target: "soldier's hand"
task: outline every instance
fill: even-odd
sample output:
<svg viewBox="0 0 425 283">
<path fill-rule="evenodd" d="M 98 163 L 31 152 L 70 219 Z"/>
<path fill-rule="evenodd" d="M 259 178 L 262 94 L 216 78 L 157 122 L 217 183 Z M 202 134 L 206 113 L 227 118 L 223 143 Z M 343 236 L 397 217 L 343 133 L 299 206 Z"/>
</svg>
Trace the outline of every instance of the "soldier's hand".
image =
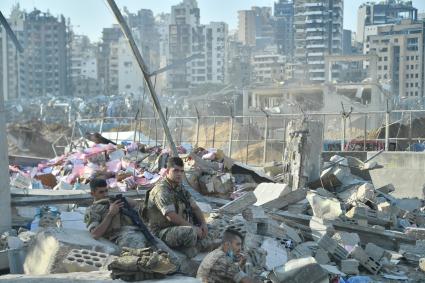
<svg viewBox="0 0 425 283">
<path fill-rule="evenodd" d="M 203 237 L 203 232 L 201 228 L 196 226 L 194 228 L 196 229 L 197 237 L 200 239 L 204 238 Z"/>
<path fill-rule="evenodd" d="M 247 258 L 243 253 L 238 253 L 237 255 L 236 253 L 236 258 L 240 267 L 243 268 L 244 268 L 245 264 L 246 264 Z"/>
<path fill-rule="evenodd" d="M 119 200 L 114 201 L 116 202 L 111 203 L 109 207 L 109 211 L 108 214 L 111 214 L 109 215 L 114 216 L 119 213 L 121 207 L 122 208 L 124 204 L 124 203 Z"/>
<path fill-rule="evenodd" d="M 208 233 L 208 227 L 206 223 L 203 223 L 200 227 L 201 229 L 203 238 L 207 237 Z"/>
</svg>

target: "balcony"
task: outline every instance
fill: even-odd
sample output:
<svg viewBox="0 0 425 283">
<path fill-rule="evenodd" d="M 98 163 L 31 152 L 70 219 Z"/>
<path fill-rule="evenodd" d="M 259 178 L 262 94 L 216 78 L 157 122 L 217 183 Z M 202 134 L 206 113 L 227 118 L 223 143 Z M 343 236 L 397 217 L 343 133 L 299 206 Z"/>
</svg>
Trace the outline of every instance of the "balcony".
<svg viewBox="0 0 425 283">
<path fill-rule="evenodd" d="M 319 48 L 325 48 L 325 45 L 323 44 L 308 44 L 307 43 L 306 48 L 310 49 Z"/>
<path fill-rule="evenodd" d="M 323 19 L 309 19 L 305 21 L 306 24 L 310 24 L 315 23 L 319 24 L 324 22 Z"/>
<path fill-rule="evenodd" d="M 308 28 L 304 30 L 307 32 L 323 32 L 324 30 L 324 28 L 322 27 L 319 27 L 315 28 Z"/>
<path fill-rule="evenodd" d="M 322 3 L 306 3 L 302 6 L 305 7 L 322 7 L 325 5 Z"/>
<path fill-rule="evenodd" d="M 310 52 L 312 53 L 307 53 L 307 57 L 323 56 L 324 56 L 324 52 Z"/>
<path fill-rule="evenodd" d="M 308 36 L 307 35 L 306 40 L 323 40 L 323 36 L 319 36 L 315 35 L 313 36 Z"/>
<path fill-rule="evenodd" d="M 323 11 L 308 11 L 303 13 L 304 16 L 317 15 L 322 15 L 323 13 Z"/>
</svg>

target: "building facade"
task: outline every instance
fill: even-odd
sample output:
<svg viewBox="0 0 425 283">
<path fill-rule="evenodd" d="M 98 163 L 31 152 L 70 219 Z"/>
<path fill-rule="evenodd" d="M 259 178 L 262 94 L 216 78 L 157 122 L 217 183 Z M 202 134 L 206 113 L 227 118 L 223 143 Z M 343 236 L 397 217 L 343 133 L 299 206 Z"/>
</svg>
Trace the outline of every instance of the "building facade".
<svg viewBox="0 0 425 283">
<path fill-rule="evenodd" d="M 244 44 L 250 46 L 255 46 L 256 42 L 256 21 L 255 12 L 252 10 L 240 10 L 242 11 L 238 11 L 238 40 Z"/>
<path fill-rule="evenodd" d="M 412 1 L 403 1 L 387 0 L 379 3 L 368 2 L 361 5 L 358 9 L 357 20 L 357 24 L 356 41 L 362 43 L 363 43 L 367 36 L 365 33 L 367 26 L 381 25 L 390 24 L 396 24 L 405 19 L 417 20 L 417 9 L 412 6 Z"/>
<path fill-rule="evenodd" d="M 416 99 L 424 97 L 424 34 L 425 24 L 423 21 L 419 22 L 415 22 L 411 20 L 404 20 L 399 24 L 378 26 L 376 34 L 368 36 L 364 45 L 364 54 L 376 53 L 378 57 L 377 75 L 379 80 L 383 83 L 391 85 L 391 92 L 395 97 L 409 99 Z"/>
<path fill-rule="evenodd" d="M 286 56 L 288 58 L 292 59 L 294 54 L 294 3 L 289 0 L 280 0 L 274 4 L 275 31 L 275 35 L 276 43 L 278 50 L 279 54 Z"/>
<path fill-rule="evenodd" d="M 295 34 L 295 77 L 309 81 L 316 82 L 322 82 L 325 80 L 324 59 L 324 55 L 342 54 L 343 24 L 343 0 L 295 0 L 294 3 L 295 14 L 294 18 Z"/>
</svg>

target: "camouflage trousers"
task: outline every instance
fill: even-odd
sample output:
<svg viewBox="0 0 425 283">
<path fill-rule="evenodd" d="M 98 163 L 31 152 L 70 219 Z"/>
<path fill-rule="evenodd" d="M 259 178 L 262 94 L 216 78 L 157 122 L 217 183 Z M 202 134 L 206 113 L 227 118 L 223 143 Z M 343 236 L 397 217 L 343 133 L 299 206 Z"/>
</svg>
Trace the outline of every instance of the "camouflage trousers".
<svg viewBox="0 0 425 283">
<path fill-rule="evenodd" d="M 165 242 L 169 247 L 174 248 L 197 248 L 200 252 L 209 251 L 213 250 L 220 245 L 222 239 L 213 238 L 211 231 L 209 231 L 207 237 L 202 239 L 198 239 L 197 235 L 196 228 L 192 226 L 174 226 L 163 229 L 159 233 L 159 238 Z"/>
<path fill-rule="evenodd" d="M 122 226 L 117 238 L 115 239 L 115 243 L 121 248 L 125 247 L 129 248 L 138 249 L 145 248 L 147 245 L 147 241 L 145 237 L 141 231 L 136 228 L 138 227 L 130 226 Z"/>
</svg>

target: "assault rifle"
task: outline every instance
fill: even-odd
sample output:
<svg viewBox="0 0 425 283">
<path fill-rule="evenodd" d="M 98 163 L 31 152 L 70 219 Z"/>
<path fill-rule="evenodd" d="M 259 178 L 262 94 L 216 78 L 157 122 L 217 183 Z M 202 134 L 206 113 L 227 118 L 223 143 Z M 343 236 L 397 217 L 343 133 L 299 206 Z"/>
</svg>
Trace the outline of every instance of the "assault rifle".
<svg viewBox="0 0 425 283">
<path fill-rule="evenodd" d="M 113 202 L 119 200 L 123 203 L 123 207 L 119 211 L 124 215 L 129 217 L 133 223 L 134 225 L 138 227 L 145 237 L 152 245 L 156 246 L 156 241 L 155 237 L 151 234 L 147 227 L 140 218 L 138 212 L 131 207 L 128 202 L 126 198 L 121 195 L 123 194 L 118 194 L 113 197 L 109 199 Z"/>
</svg>

